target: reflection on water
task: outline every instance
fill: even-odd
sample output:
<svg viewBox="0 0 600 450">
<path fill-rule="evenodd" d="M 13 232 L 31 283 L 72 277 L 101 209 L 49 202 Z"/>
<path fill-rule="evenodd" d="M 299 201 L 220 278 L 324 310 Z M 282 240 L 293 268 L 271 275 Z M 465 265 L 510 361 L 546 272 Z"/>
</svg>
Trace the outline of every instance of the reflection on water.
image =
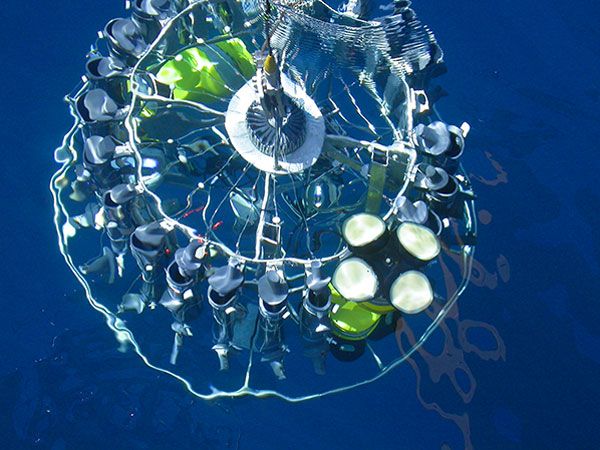
<svg viewBox="0 0 600 450">
<path fill-rule="evenodd" d="M 434 411 L 443 418 L 454 423 L 462 433 L 466 450 L 474 448 L 471 436 L 471 422 L 467 407 L 476 393 L 477 381 L 465 355 L 470 354 L 484 361 L 506 361 L 506 348 L 504 342 L 497 329 L 492 324 L 460 317 L 460 304 L 456 303 L 436 332 L 443 342 L 441 350 L 431 351 L 428 344 L 421 347 L 407 361 L 416 374 L 416 395 L 425 409 Z M 496 257 L 496 267 L 488 269 L 478 260 L 474 259 L 470 281 L 472 285 L 482 289 L 492 290 L 497 288 L 499 282 L 508 283 L 510 279 L 510 265 L 506 257 L 501 254 Z M 497 186 L 508 182 L 508 175 L 500 163 L 494 159 L 490 152 L 484 152 L 496 174 L 492 179 L 471 173 L 471 178 L 487 186 Z M 457 288 L 457 280 L 449 265 L 461 265 L 463 261 L 450 252 L 446 252 L 440 259 L 447 292 L 454 292 Z M 414 345 L 417 338 L 404 321 L 398 320 L 396 327 L 396 341 L 402 353 L 407 353 Z M 493 220 L 493 214 L 487 210 L 480 210 L 478 216 L 482 225 L 489 225 Z M 471 301 L 485 299 L 485 291 L 477 290 L 476 295 L 470 294 Z M 433 317 L 439 313 L 438 309 L 432 309 L 428 314 Z M 449 449 L 450 445 L 444 444 L 442 449 Z"/>
</svg>

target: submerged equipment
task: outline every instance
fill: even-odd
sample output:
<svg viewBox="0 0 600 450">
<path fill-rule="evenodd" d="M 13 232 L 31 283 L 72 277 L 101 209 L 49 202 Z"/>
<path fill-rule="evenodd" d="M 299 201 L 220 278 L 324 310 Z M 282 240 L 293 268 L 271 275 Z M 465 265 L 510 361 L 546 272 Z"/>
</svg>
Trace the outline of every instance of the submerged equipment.
<svg viewBox="0 0 600 450">
<path fill-rule="evenodd" d="M 418 20 L 408 1 L 395 1 L 387 8 L 367 7 L 365 2 L 266 0 L 137 0 L 126 3 L 132 16 L 110 20 L 89 54 L 82 84 L 66 98 L 76 122 L 54 157 L 62 166 L 52 179 L 61 252 L 87 293 L 90 304 L 102 314 L 124 349 L 128 344 L 153 368 L 181 379 L 192 393 L 203 398 L 246 395 L 276 395 L 289 400 L 303 400 L 355 387 L 378 378 L 408 357 L 398 351 L 394 330 L 410 326 L 420 346 L 464 291 L 468 281 L 476 237 L 474 194 L 461 162 L 469 127 L 445 124 L 433 107 L 434 78 L 443 71 L 442 52 L 430 30 Z M 447 283 L 447 270 L 454 270 L 456 283 Z M 457 264 L 442 263 L 447 255 Z"/>
</svg>

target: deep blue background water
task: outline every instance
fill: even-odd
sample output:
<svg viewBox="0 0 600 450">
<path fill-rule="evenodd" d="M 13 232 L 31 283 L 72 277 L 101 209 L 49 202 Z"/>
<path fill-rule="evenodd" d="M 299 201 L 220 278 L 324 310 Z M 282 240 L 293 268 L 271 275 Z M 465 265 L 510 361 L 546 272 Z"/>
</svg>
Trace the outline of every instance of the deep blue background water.
<svg viewBox="0 0 600 450">
<path fill-rule="evenodd" d="M 474 448 L 583 449 L 600 448 L 600 327 L 598 320 L 600 257 L 600 192 L 598 188 L 598 134 L 600 130 L 600 37 L 597 2 L 460 0 L 414 1 L 414 8 L 435 32 L 445 51 L 449 72 L 441 82 L 450 95 L 440 106 L 445 119 L 472 124 L 465 164 L 477 177 L 478 207 L 484 210 L 476 258 L 481 263 L 476 282 L 460 300 L 460 319 L 448 321 L 454 337 L 457 323 L 487 323 L 494 327 L 506 349 L 485 357 L 456 346 L 477 383 L 472 399 L 462 399 L 446 377 L 433 383 L 429 365 L 419 358 L 365 389 L 295 406 L 275 400 L 246 399 L 206 403 L 190 397 L 181 386 L 144 368 L 136 357 L 116 352 L 116 343 L 99 316 L 91 310 L 57 250 L 48 180 L 56 167 L 51 154 L 72 122 L 60 98 L 77 83 L 89 44 L 106 21 L 123 13 L 121 1 L 82 2 L 74 0 L 25 2 L 8 0 L 0 8 L 2 54 L 0 104 L 2 167 L 1 271 L 0 390 L 0 448 L 184 448 L 297 449 L 302 448 L 417 449 L 462 448 L 469 442 Z M 507 260 L 511 273 L 496 266 L 500 254 Z M 434 368 L 444 369 L 448 361 L 442 357 Z"/>
</svg>

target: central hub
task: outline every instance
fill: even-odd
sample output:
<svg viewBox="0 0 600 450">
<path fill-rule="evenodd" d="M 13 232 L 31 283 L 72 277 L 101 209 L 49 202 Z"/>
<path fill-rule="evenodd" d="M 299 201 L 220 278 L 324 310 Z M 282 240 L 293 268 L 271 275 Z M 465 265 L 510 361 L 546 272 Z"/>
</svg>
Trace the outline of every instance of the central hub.
<svg viewBox="0 0 600 450">
<path fill-rule="evenodd" d="M 250 106 L 247 112 L 246 119 L 251 139 L 254 144 L 262 153 L 276 158 L 283 159 L 301 147 L 306 137 L 306 120 L 304 111 L 292 101 L 286 101 L 286 113 L 281 117 L 268 117 L 260 102 L 256 101 Z"/>
<path fill-rule="evenodd" d="M 323 116 L 313 99 L 309 97 L 302 87 L 282 73 L 279 76 L 280 85 L 277 90 L 277 96 L 262 95 L 256 79 L 250 80 L 234 95 L 229 104 L 225 120 L 225 126 L 232 145 L 241 156 L 260 170 L 271 173 L 280 174 L 300 172 L 312 166 L 317 160 L 321 153 L 325 136 L 325 126 Z"/>
</svg>

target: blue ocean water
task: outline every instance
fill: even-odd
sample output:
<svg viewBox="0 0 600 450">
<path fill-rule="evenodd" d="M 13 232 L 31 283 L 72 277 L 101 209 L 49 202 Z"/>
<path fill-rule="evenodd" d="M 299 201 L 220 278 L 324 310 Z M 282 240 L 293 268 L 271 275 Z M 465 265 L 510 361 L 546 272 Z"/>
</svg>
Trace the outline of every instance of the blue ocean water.
<svg viewBox="0 0 600 450">
<path fill-rule="evenodd" d="M 444 116 L 472 124 L 465 163 L 472 173 L 479 200 L 480 236 L 472 285 L 460 300 L 459 310 L 447 320 L 446 352 L 418 356 L 375 384 L 337 396 L 293 405 L 278 400 L 238 399 L 206 403 L 190 396 L 178 383 L 146 369 L 135 355 L 116 352 L 116 342 L 99 315 L 92 311 L 58 251 L 48 184 L 55 167 L 53 151 L 72 122 L 61 99 L 76 83 L 95 33 L 111 18 L 124 14 L 121 2 L 104 0 L 92 4 L 75 1 L 25 3 L 7 0 L 0 11 L 3 61 L 0 107 L 3 165 L 1 239 L 4 257 L 0 279 L 2 310 L 0 377 L 0 439 L 2 448 L 122 448 L 295 449 L 304 448 L 414 449 L 465 448 L 584 449 L 600 447 L 599 415 L 600 341 L 597 306 L 600 263 L 600 194 L 597 188 L 600 85 L 600 33 L 596 25 L 597 7 L 590 1 L 565 2 L 413 1 L 414 10 L 437 33 L 449 71 L 440 82 L 451 95 L 439 104 Z"/>
</svg>

